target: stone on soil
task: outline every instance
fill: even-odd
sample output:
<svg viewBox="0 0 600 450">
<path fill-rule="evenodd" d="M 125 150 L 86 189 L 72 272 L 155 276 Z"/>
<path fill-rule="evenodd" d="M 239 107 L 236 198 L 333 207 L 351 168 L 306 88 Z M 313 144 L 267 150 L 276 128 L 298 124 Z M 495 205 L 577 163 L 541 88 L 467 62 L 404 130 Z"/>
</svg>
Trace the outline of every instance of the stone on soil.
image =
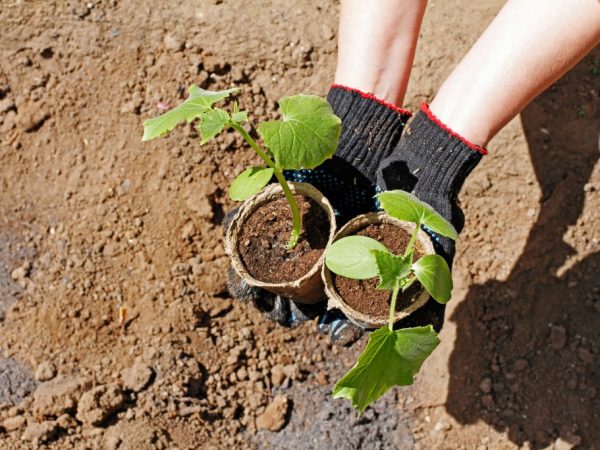
<svg viewBox="0 0 600 450">
<path fill-rule="evenodd" d="M 279 364 L 274 366 L 271 369 L 271 381 L 274 387 L 278 387 L 282 384 L 285 379 L 285 375 L 283 371 L 283 366 Z"/>
<path fill-rule="evenodd" d="M 55 435 L 57 431 L 57 427 L 54 421 L 46 421 L 41 423 L 33 422 L 28 425 L 21 439 L 28 441 L 41 442 L 45 442 L 51 439 Z"/>
<path fill-rule="evenodd" d="M 41 382 L 48 381 L 52 379 L 56 376 L 57 370 L 55 366 L 51 362 L 45 361 L 38 366 L 35 373 L 35 379 Z"/>
<path fill-rule="evenodd" d="M 170 34 L 168 34 L 164 37 L 163 42 L 164 44 L 167 49 L 173 52 L 176 52 L 182 50 L 184 46 L 184 42 L 176 37 Z"/>
<path fill-rule="evenodd" d="M 87 392 L 82 395 L 77 408 L 77 419 L 87 425 L 96 426 L 100 425 L 109 417 L 120 409 L 124 403 L 124 398 L 123 394 L 119 388 L 115 386 L 111 386 L 101 385 Z"/>
<path fill-rule="evenodd" d="M 49 113 L 42 108 L 37 104 L 30 103 L 22 105 L 18 109 L 16 121 L 19 127 L 25 131 L 32 131 L 41 125 L 50 115 Z"/>
<path fill-rule="evenodd" d="M 153 370 L 145 364 L 138 363 L 122 372 L 123 385 L 125 389 L 135 392 L 138 392 L 144 389 L 150 382 L 153 375 Z"/>
<path fill-rule="evenodd" d="M 10 432 L 18 429 L 25 425 L 26 421 L 25 417 L 21 415 L 5 419 L 2 423 L 2 427 L 8 432 Z"/>
<path fill-rule="evenodd" d="M 83 392 L 91 386 L 91 382 L 83 377 L 68 378 L 60 377 L 53 380 L 41 384 L 34 393 L 33 411 L 36 416 L 49 417 L 57 417 L 65 413 L 73 411 L 76 407 L 77 403 Z"/>
<path fill-rule="evenodd" d="M 272 403 L 267 407 L 264 413 L 257 417 L 256 424 L 257 429 L 263 429 L 275 432 L 281 430 L 284 426 L 288 409 L 289 401 L 287 397 L 283 395 L 279 395 L 274 398 Z"/>
<path fill-rule="evenodd" d="M 4 113 L 14 108 L 15 107 L 15 103 L 12 99 L 7 97 L 2 100 L 0 100 L 0 114 Z"/>
</svg>

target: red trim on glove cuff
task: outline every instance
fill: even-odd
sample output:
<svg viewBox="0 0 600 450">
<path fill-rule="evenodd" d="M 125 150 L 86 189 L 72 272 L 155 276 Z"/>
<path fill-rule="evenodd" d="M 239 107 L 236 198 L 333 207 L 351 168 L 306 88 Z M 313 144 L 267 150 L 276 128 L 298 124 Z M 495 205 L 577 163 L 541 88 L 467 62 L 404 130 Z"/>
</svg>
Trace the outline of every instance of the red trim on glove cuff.
<svg viewBox="0 0 600 450">
<path fill-rule="evenodd" d="M 337 88 L 341 89 L 358 94 L 362 97 L 371 100 L 375 101 L 380 104 L 402 115 L 407 119 L 412 116 L 412 113 L 384 100 L 377 97 L 374 94 L 361 91 L 361 90 L 338 84 L 333 83 L 330 88 Z"/>
<path fill-rule="evenodd" d="M 430 109 L 428 103 L 423 103 L 420 108 L 427 116 L 431 121 L 437 124 L 437 125 L 451 136 L 456 138 L 466 145 L 471 149 L 480 153 L 484 155 L 488 154 L 488 150 L 469 141 L 451 129 L 438 118 Z"/>
</svg>

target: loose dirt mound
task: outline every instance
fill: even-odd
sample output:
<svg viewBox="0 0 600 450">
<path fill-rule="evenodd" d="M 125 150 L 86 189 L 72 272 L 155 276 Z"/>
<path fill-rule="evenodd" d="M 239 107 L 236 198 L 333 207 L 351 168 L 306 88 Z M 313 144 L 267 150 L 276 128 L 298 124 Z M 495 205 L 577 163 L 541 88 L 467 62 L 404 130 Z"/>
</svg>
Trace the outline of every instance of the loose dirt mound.
<svg viewBox="0 0 600 450">
<path fill-rule="evenodd" d="M 394 390 L 358 419 L 342 400 L 333 401 L 328 393 L 337 377 L 352 364 L 365 340 L 350 349 L 333 349 L 310 323 L 290 331 L 268 323 L 257 312 L 230 299 L 225 291 L 227 263 L 219 223 L 232 205 L 224 187 L 255 157 L 233 133 L 199 150 L 194 128 L 181 128 L 166 139 L 141 144 L 141 121 L 180 101 L 191 82 L 210 89 L 241 86 L 240 105 L 262 119 L 274 117 L 277 97 L 302 91 L 324 94 L 334 71 L 337 6 L 325 2 L 183 1 L 176 4 L 139 2 L 4 2 L 0 15 L 0 359 L 0 379 L 16 380 L 6 360 L 23 375 L 19 395 L 26 396 L 37 378 L 38 388 L 20 403 L 18 396 L 0 396 L 0 448 L 32 448 L 39 442 L 52 449 L 87 448 L 124 449 L 169 448 L 515 448 L 519 445 L 593 448 L 600 441 L 598 409 L 600 320 L 599 250 L 600 176 L 597 164 L 600 117 L 597 51 L 510 124 L 490 146 L 491 152 L 470 179 L 462 196 L 468 223 L 459 243 L 455 276 L 457 287 L 438 349 L 412 388 Z M 436 88 L 500 7 L 501 0 L 474 3 L 463 1 L 429 5 L 407 104 L 411 109 L 433 96 Z"/>
</svg>

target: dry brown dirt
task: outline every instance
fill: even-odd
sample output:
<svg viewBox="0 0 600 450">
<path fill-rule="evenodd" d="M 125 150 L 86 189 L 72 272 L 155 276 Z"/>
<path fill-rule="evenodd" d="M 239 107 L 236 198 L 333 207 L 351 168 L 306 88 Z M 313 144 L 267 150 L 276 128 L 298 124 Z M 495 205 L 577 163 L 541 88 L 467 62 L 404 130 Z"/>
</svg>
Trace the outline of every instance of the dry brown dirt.
<svg viewBox="0 0 600 450">
<path fill-rule="evenodd" d="M 99 449 L 291 448 L 310 449 L 540 449 L 600 449 L 600 168 L 598 164 L 600 117 L 600 53 L 597 49 L 514 120 L 490 143 L 490 153 L 467 182 L 461 197 L 468 223 L 459 241 L 454 275 L 456 291 L 447 312 L 441 345 L 423 368 L 414 387 L 392 390 L 359 418 L 343 400 L 331 400 L 332 383 L 355 359 L 365 340 L 348 349 L 337 349 L 316 333 L 312 322 L 291 331 L 268 323 L 256 311 L 229 298 L 224 288 L 228 262 L 223 250 L 220 220 L 232 205 L 225 187 L 254 156 L 233 133 L 201 149 L 194 128 L 181 128 L 165 139 L 141 144 L 141 120 L 159 113 L 159 104 L 176 105 L 192 82 L 207 88 L 241 87 L 240 104 L 260 119 L 274 116 L 278 97 L 298 92 L 325 93 L 335 68 L 337 5 L 318 1 L 182 0 L 178 2 L 106 1 L 0 1 L 0 431 L 0 448 Z M 502 0 L 461 1 L 429 3 L 406 106 L 413 109 L 429 98 L 501 6 Z"/>
</svg>

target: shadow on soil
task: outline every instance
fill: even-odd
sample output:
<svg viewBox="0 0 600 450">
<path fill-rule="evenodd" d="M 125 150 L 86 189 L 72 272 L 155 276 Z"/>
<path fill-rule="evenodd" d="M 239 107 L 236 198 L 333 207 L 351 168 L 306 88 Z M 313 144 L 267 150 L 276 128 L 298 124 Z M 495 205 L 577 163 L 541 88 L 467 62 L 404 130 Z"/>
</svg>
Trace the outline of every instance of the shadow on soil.
<svg viewBox="0 0 600 450">
<path fill-rule="evenodd" d="M 33 256 L 33 251 L 24 244 L 22 239 L 17 231 L 11 227 L 4 225 L 0 225 L 0 344 L 2 340 L 2 327 L 8 309 L 17 301 L 22 289 L 11 278 L 11 271 L 26 260 L 30 260 Z M 6 358 L 0 355 L 0 405 L 7 404 L 17 404 L 36 388 L 36 384 L 28 367 L 11 358 Z"/>
<path fill-rule="evenodd" d="M 450 414 L 461 423 L 473 423 L 482 419 L 500 431 L 507 431 L 510 440 L 520 445 L 528 441 L 533 449 L 542 449 L 559 437 L 579 448 L 591 448 L 600 442 L 600 296 L 600 253 L 593 253 L 573 265 L 564 265 L 576 252 L 564 240 L 565 233 L 576 224 L 583 210 L 585 197 L 584 188 L 599 157 L 600 99 L 598 94 L 600 49 L 595 50 L 568 74 L 529 106 L 521 116 L 536 175 L 542 191 L 540 214 L 530 233 L 524 250 L 506 281 L 493 280 L 481 285 L 472 286 L 466 298 L 450 319 L 457 323 L 457 337 L 450 363 L 450 381 L 447 407 Z"/>
</svg>

